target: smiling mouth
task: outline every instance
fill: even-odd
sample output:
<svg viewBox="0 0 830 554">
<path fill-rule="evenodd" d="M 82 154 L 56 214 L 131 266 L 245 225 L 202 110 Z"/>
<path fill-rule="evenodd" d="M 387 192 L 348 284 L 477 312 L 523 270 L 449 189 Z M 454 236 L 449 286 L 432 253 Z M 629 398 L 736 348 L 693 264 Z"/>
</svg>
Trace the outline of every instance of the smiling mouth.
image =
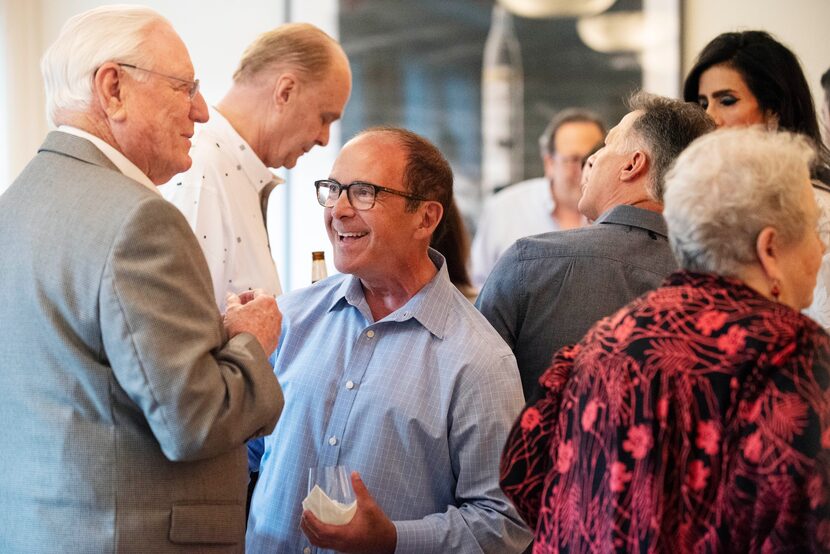
<svg viewBox="0 0 830 554">
<path fill-rule="evenodd" d="M 341 242 L 349 240 L 355 240 L 363 237 L 369 234 L 365 232 L 359 233 L 345 233 L 337 232 L 338 240 Z"/>
</svg>

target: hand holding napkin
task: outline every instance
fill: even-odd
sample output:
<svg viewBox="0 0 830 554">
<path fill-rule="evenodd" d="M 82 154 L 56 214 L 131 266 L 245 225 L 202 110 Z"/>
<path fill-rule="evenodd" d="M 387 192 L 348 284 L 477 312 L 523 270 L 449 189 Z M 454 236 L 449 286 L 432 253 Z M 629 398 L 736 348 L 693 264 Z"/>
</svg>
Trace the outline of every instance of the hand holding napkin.
<svg viewBox="0 0 830 554">
<path fill-rule="evenodd" d="M 302 502 L 303 509 L 311 511 L 321 522 L 333 525 L 344 525 L 350 522 L 356 513 L 357 503 L 356 501 L 346 504 L 331 499 L 318 485 L 314 485 L 312 489 L 307 496 Z"/>
</svg>

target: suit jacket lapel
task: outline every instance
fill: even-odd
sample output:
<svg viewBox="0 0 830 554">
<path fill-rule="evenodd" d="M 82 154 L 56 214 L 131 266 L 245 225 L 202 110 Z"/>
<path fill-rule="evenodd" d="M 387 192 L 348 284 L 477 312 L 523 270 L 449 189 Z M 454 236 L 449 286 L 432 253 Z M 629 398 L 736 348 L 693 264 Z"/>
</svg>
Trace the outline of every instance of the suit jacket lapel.
<svg viewBox="0 0 830 554">
<path fill-rule="evenodd" d="M 70 157 L 80 161 L 113 170 L 119 172 L 117 168 L 96 146 L 86 139 L 58 131 L 52 131 L 47 136 L 44 142 L 37 152 L 50 152 Z"/>
</svg>

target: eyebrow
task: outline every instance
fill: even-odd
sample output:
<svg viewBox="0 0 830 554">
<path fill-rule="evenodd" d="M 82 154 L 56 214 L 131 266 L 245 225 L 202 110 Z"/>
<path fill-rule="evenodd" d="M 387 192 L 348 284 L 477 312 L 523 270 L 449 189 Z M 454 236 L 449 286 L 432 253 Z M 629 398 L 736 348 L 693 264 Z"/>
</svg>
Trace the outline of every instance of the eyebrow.
<svg viewBox="0 0 830 554">
<path fill-rule="evenodd" d="M 712 98 L 718 99 L 728 95 L 737 95 L 737 91 L 733 89 L 724 89 L 713 92 L 711 95 Z M 698 98 L 704 98 L 707 96 L 702 94 Z"/>
</svg>

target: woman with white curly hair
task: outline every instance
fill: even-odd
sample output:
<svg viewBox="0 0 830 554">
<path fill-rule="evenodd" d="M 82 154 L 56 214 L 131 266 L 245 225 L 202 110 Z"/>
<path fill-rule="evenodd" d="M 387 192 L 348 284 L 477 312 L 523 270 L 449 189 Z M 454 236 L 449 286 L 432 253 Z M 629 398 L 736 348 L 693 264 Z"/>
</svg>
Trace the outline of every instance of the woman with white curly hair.
<svg viewBox="0 0 830 554">
<path fill-rule="evenodd" d="M 681 267 L 660 288 L 641 297 L 593 327 L 579 344 L 559 350 L 542 381 L 547 396 L 524 410 L 512 430 L 503 454 L 501 485 L 535 533 L 534 552 L 698 552 L 827 551 L 830 544 L 830 337 L 800 310 L 809 305 L 824 247 L 817 231 L 818 211 L 811 187 L 809 166 L 815 151 L 802 136 L 751 129 L 727 129 L 701 137 L 681 154 L 666 180 L 665 211 L 671 245 Z"/>
</svg>

